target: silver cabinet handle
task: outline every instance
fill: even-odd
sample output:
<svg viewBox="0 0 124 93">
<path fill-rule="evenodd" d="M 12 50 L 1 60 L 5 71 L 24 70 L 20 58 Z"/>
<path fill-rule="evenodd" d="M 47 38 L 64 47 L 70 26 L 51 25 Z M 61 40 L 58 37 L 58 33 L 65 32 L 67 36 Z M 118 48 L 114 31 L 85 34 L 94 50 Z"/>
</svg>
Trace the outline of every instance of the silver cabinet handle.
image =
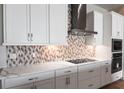
<svg viewBox="0 0 124 93">
<path fill-rule="evenodd" d="M 27 79 L 30 81 L 35 80 L 33 78 L 29 78 L 31 79 Z"/>
<path fill-rule="evenodd" d="M 33 80 L 37 80 L 38 78 L 39 77 L 35 77 L 33 78 L 27 79 L 31 81 Z"/>
<path fill-rule="evenodd" d="M 37 89 L 37 86 L 35 84 L 34 88 Z"/>
<path fill-rule="evenodd" d="M 117 32 L 118 37 L 120 33 L 121 32 Z"/>
<path fill-rule="evenodd" d="M 108 71 L 108 67 L 106 67 L 106 74 Z"/>
<path fill-rule="evenodd" d="M 68 73 L 71 72 L 70 69 L 69 71 L 65 71 L 64 73 Z"/>
<path fill-rule="evenodd" d="M 90 87 L 94 86 L 94 84 L 90 84 L 90 85 L 87 86 Z"/>
<path fill-rule="evenodd" d="M 66 77 L 66 85 L 69 85 L 70 83 L 70 77 Z"/>
<path fill-rule="evenodd" d="M 30 34 L 29 32 L 27 38 L 29 42 L 30 40 Z"/>
<path fill-rule="evenodd" d="M 35 86 L 31 86 L 31 89 L 35 89 Z"/>
<path fill-rule="evenodd" d="M 94 72 L 94 70 L 90 70 L 89 72 L 92 73 L 90 72 Z"/>
<path fill-rule="evenodd" d="M 68 78 L 66 76 L 65 82 L 67 86 L 68 84 Z"/>
<path fill-rule="evenodd" d="M 33 34 L 31 32 L 31 41 L 33 41 Z"/>
</svg>

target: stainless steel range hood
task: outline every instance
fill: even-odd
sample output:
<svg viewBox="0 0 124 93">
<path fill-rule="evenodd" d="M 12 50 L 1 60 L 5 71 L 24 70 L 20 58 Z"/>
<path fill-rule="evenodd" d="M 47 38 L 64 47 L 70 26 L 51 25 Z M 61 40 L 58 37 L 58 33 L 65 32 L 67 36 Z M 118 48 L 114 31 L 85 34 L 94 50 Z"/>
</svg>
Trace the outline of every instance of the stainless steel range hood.
<svg viewBox="0 0 124 93">
<path fill-rule="evenodd" d="M 71 31 L 69 31 L 70 34 L 75 35 L 82 35 L 86 36 L 89 35 L 96 34 L 98 33 L 94 31 L 90 31 L 86 30 L 86 23 L 87 19 L 86 21 L 87 12 L 87 8 L 86 4 L 71 4 L 70 8 L 71 6 L 71 18 L 72 16 L 71 23 L 71 29 L 72 27 Z"/>
</svg>

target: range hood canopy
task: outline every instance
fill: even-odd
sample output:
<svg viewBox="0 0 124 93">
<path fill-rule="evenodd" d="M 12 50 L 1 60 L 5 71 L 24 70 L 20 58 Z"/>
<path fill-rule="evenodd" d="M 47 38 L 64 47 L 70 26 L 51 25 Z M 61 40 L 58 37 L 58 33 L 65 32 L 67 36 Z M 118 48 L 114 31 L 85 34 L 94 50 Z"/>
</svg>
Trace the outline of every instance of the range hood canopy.
<svg viewBox="0 0 124 93">
<path fill-rule="evenodd" d="M 69 33 L 73 35 L 85 35 L 83 36 L 89 35 L 96 34 L 98 33 L 94 31 L 90 31 L 86 30 L 86 23 L 87 19 L 86 21 L 87 11 L 87 5 L 85 4 L 71 4 L 71 15 L 72 19 L 71 20 L 71 26 L 72 24 L 71 28 L 72 27 L 70 32 Z"/>
</svg>

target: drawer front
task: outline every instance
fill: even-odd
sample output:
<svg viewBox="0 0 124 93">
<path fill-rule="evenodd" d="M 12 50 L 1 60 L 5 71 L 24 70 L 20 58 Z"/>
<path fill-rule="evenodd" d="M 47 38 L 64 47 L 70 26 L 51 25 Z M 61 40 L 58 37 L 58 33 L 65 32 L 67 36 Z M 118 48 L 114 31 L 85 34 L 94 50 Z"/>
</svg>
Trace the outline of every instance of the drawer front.
<svg viewBox="0 0 124 93">
<path fill-rule="evenodd" d="M 122 78 L 122 71 L 119 71 L 119 72 L 112 74 L 112 82 L 116 81 Z"/>
<path fill-rule="evenodd" d="M 18 86 L 9 88 L 10 89 L 34 89 L 33 83 L 31 84 L 22 85 Z"/>
<path fill-rule="evenodd" d="M 39 81 L 48 79 L 53 78 L 54 78 L 55 74 L 54 76 L 54 71 L 50 71 L 52 72 L 47 72 L 36 74 L 33 75 L 33 76 L 35 79 L 35 81 Z"/>
<path fill-rule="evenodd" d="M 81 80 L 87 79 L 93 77 L 98 76 L 96 75 L 100 75 L 100 64 L 92 64 L 90 65 L 79 66 L 78 69 L 78 79 Z"/>
<path fill-rule="evenodd" d="M 54 78 L 50 79 L 49 79 L 36 82 L 34 84 L 36 87 L 36 89 L 54 89 Z"/>
<path fill-rule="evenodd" d="M 79 89 L 96 89 L 100 87 L 100 77 L 96 77 L 94 78 L 93 78 L 85 80 L 79 80 L 78 84 L 79 82 L 79 84 L 78 88 L 79 86 Z"/>
<path fill-rule="evenodd" d="M 70 74 L 78 72 L 77 71 L 77 67 L 71 67 L 67 68 L 58 70 L 56 70 L 56 76 L 61 76 Z"/>
<path fill-rule="evenodd" d="M 25 76 L 23 76 L 15 78 L 11 78 L 5 79 L 5 88 L 8 88 L 21 85 L 31 83 L 35 81 L 44 80 L 45 79 L 52 78 L 54 75 L 54 71 L 50 72 L 47 72 L 34 74 Z"/>
</svg>

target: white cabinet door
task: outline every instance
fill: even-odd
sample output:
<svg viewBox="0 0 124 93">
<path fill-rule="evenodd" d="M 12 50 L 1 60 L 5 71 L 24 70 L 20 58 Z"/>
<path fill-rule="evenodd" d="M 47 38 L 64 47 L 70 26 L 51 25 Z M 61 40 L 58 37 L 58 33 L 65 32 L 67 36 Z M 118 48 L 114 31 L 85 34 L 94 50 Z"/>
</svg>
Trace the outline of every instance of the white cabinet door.
<svg viewBox="0 0 124 93">
<path fill-rule="evenodd" d="M 68 77 L 70 77 L 70 81 L 67 87 L 69 89 L 76 89 L 77 87 L 77 74 L 72 74 Z"/>
<path fill-rule="evenodd" d="M 30 6 L 30 18 L 31 16 L 30 21 L 31 35 L 31 43 L 36 44 L 47 44 L 49 41 L 48 35 L 49 37 L 48 28 L 48 5 L 46 4 L 33 4 L 31 5 Z"/>
<path fill-rule="evenodd" d="M 104 86 L 112 82 L 111 73 L 111 61 L 105 61 L 107 62 L 103 62 L 101 68 L 101 86 Z"/>
<path fill-rule="evenodd" d="M 95 76 L 97 77 L 92 77 L 89 79 L 83 80 L 81 80 L 77 83 L 79 84 L 78 87 L 80 89 L 95 89 L 100 88 L 100 76 Z"/>
<path fill-rule="evenodd" d="M 118 17 L 116 13 L 112 12 L 112 38 L 116 38 L 117 37 L 117 33 L 118 23 Z"/>
<path fill-rule="evenodd" d="M 122 78 L 123 74 L 123 71 L 122 70 L 113 74 L 112 75 L 112 82 L 114 82 Z"/>
<path fill-rule="evenodd" d="M 68 19 L 67 21 L 68 15 L 68 6 L 65 4 L 56 4 L 58 5 L 53 4 L 51 5 L 50 6 L 50 16 L 49 14 L 50 20 L 50 24 L 49 22 L 50 28 L 50 43 L 53 44 L 65 44 L 66 43 L 66 39 L 68 28 L 67 30 Z"/>
<path fill-rule="evenodd" d="M 103 14 L 98 12 L 94 11 L 94 31 L 98 32 L 98 34 L 96 35 L 94 35 L 95 41 L 97 45 L 102 45 L 103 43 Z"/>
<path fill-rule="evenodd" d="M 123 39 L 124 27 L 124 17 L 122 15 L 118 15 L 118 25 L 117 32 L 118 30 L 117 35 L 119 35 L 120 39 Z"/>
<path fill-rule="evenodd" d="M 114 12 L 111 12 L 112 16 L 112 38 L 121 39 L 123 39 L 124 23 L 123 20 L 124 20 L 122 15 L 119 14 Z"/>
<path fill-rule="evenodd" d="M 4 5 L 4 11 L 5 9 L 4 13 L 5 11 L 4 15 L 5 13 L 4 18 L 5 16 L 4 20 L 5 24 L 4 22 L 5 26 L 4 24 L 5 34 L 5 42 L 3 43 L 16 44 L 21 44 L 28 43 L 28 33 L 27 35 L 28 31 L 27 33 L 28 29 L 28 25 L 27 20 L 28 20 L 27 15 L 27 5 L 23 4 L 6 4 L 8 5 Z"/>
<path fill-rule="evenodd" d="M 92 64 L 84 65 L 78 67 L 78 80 L 83 80 L 88 79 L 93 77 L 100 76 L 100 63 L 98 63 L 94 64 L 96 63 Z"/>
<path fill-rule="evenodd" d="M 66 80 L 66 76 L 60 76 L 62 77 L 57 77 L 56 80 L 56 89 L 66 89 L 67 87 Z"/>
<path fill-rule="evenodd" d="M 54 79 L 47 79 L 49 80 L 44 80 L 36 82 L 35 83 L 34 85 L 36 86 L 36 89 L 54 89 Z"/>
<path fill-rule="evenodd" d="M 103 14 L 97 11 L 93 11 L 87 14 L 87 28 L 86 29 L 90 31 L 94 31 L 98 33 L 98 34 L 91 35 L 90 37 L 86 37 L 87 40 L 86 41 L 87 44 L 91 44 L 95 43 L 97 45 L 102 45 L 103 43 Z"/>
<path fill-rule="evenodd" d="M 61 76 L 56 78 L 56 89 L 73 89 L 77 88 L 77 74 L 70 74 L 72 75 Z"/>
<path fill-rule="evenodd" d="M 27 84 L 14 87 L 8 89 L 34 89 L 35 87 L 34 88 L 33 83 L 29 84 Z"/>
</svg>

